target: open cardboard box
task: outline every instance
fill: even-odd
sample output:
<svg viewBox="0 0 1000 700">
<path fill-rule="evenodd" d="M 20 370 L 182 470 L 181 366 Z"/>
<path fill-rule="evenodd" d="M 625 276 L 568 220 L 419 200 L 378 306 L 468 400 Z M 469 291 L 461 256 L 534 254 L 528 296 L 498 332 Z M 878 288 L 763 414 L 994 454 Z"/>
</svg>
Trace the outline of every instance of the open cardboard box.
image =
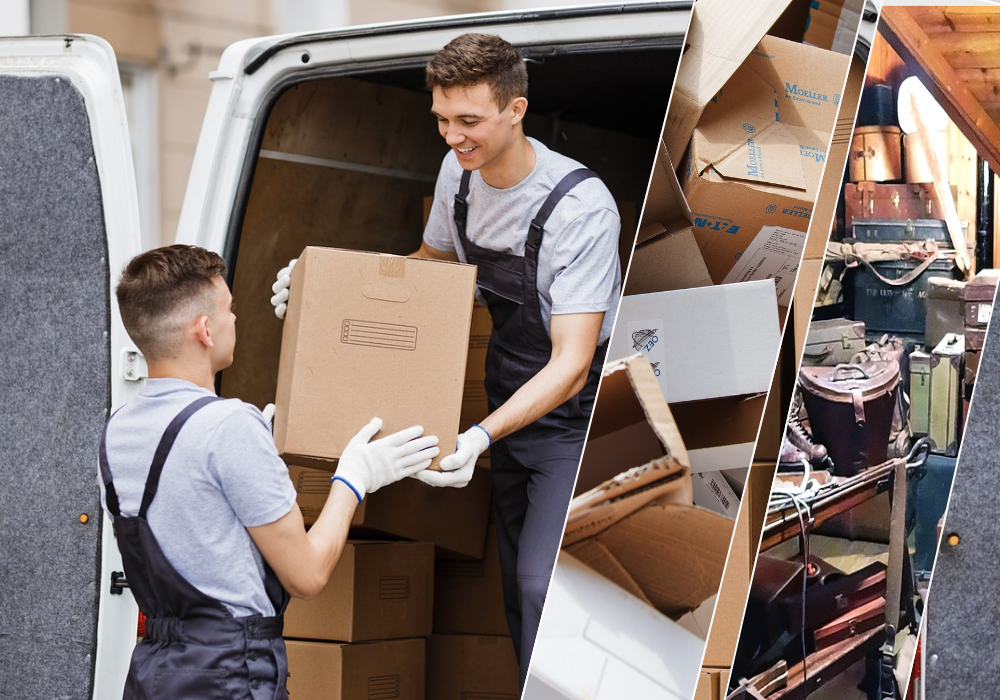
<svg viewBox="0 0 1000 700">
<path fill-rule="evenodd" d="M 653 286 L 663 290 L 691 287 L 691 274 L 702 277 L 703 266 L 715 283 L 722 283 L 765 226 L 803 233 L 766 249 L 771 261 L 741 273 L 741 280 L 778 277 L 773 265 L 784 268 L 784 277 L 795 275 L 835 123 L 850 60 L 847 56 L 767 35 L 791 5 L 801 4 L 791 0 L 751 0 L 735 6 L 724 0 L 702 0 L 695 5 L 668 111 L 632 265 L 641 274 L 626 285 L 626 294 L 654 291 L 647 282 L 656 268 L 643 257 L 664 258 L 663 249 L 672 245 L 677 251 L 672 264 L 692 272 L 674 276 L 665 271 Z M 676 166 L 689 168 L 682 192 L 677 179 Z M 687 244 L 695 239 L 701 255 L 696 257 Z M 658 238 L 674 238 L 670 244 Z M 769 227 L 761 236 L 772 235 Z"/>
<path fill-rule="evenodd" d="M 679 617 L 695 608 L 717 592 L 735 522 L 692 504 L 692 485 L 684 439 L 661 392 L 650 363 L 639 354 L 607 365 L 577 483 L 577 496 L 571 505 L 562 547 L 641 600 L 668 616 Z M 605 439 L 606 450 L 591 451 L 591 441 Z M 617 436 L 618 449 L 611 445 Z"/>
</svg>

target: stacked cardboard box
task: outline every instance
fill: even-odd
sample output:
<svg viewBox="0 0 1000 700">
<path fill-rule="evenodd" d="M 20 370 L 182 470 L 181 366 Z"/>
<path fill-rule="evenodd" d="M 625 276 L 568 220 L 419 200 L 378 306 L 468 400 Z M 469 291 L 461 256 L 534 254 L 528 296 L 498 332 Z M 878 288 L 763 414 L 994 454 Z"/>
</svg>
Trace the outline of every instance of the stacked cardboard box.
<svg viewBox="0 0 1000 700">
<path fill-rule="evenodd" d="M 406 699 L 465 697 L 468 693 L 515 698 L 518 692 L 518 669 L 504 615 L 495 527 L 490 525 L 492 484 L 488 453 L 478 461 L 472 481 L 462 489 L 432 487 L 407 478 L 366 496 L 351 522 L 351 537 L 325 591 L 313 601 L 293 600 L 286 613 L 285 631 L 290 668 L 288 687 L 295 698 L 396 697 Z M 304 520 L 311 526 L 322 511 L 330 491 L 330 475 L 348 439 L 375 414 L 384 420 L 383 435 L 418 422 L 439 437 L 443 456 L 452 451 L 457 434 L 489 413 L 484 387 L 486 350 L 492 328 L 488 310 L 473 302 L 474 267 L 364 253 L 308 248 L 295 268 L 282 348 L 275 436 L 280 452 L 291 463 L 290 472 Z M 455 299 L 469 299 L 468 312 Z M 471 660 L 456 668 L 454 657 Z"/>
<path fill-rule="evenodd" d="M 289 661 L 289 691 L 300 700 L 325 700 L 366 696 L 374 688 L 396 691 L 399 697 L 417 700 L 424 697 L 426 638 L 430 635 L 434 556 L 434 549 L 431 543 L 348 541 L 327 587 L 320 596 L 312 600 L 292 599 L 285 614 L 285 631 Z"/>
<path fill-rule="evenodd" d="M 737 279 L 794 278 L 823 171 L 848 68 L 849 57 L 766 34 L 788 6 L 787 0 L 758 0 L 735 11 L 724 2 L 701 3 L 695 7 L 686 42 L 690 46 L 680 64 L 664 130 L 664 147 L 658 155 L 659 165 L 673 173 L 675 167 L 681 166 L 684 197 L 701 254 L 715 283 Z M 782 306 L 789 305 L 786 294 Z"/>
<path fill-rule="evenodd" d="M 454 444 L 459 430 L 476 273 L 475 266 L 373 253 L 307 246 L 293 270 L 278 370 L 274 432 L 278 451 L 289 463 L 332 470 L 352 436 L 375 415 L 383 420 L 382 436 L 420 423 L 427 434 L 438 436 L 443 446 Z"/>
</svg>

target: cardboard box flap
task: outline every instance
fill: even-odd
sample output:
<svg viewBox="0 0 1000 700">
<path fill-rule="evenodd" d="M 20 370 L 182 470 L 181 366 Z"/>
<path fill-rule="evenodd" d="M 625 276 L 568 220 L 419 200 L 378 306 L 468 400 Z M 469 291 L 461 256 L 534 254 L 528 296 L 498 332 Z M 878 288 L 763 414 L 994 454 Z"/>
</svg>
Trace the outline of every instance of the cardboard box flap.
<svg viewBox="0 0 1000 700">
<path fill-rule="evenodd" d="M 690 225 L 692 216 L 678 179 L 675 167 L 661 139 L 657 152 L 651 176 L 645 205 L 643 209 L 636 246 L 656 236 Z M 659 225 L 663 230 L 656 230 Z"/>
<path fill-rule="evenodd" d="M 662 458 L 645 465 L 631 469 L 607 481 L 603 484 L 571 500 L 562 546 L 569 546 L 581 540 L 598 534 L 652 502 L 692 505 L 692 482 L 689 470 L 669 458 Z"/>
<path fill-rule="evenodd" d="M 604 368 L 601 393 L 593 411 L 590 433 L 590 437 L 606 434 L 643 420 L 652 428 L 669 456 L 685 468 L 689 465 L 685 446 L 649 361 L 639 353 L 628 357 L 607 364 Z"/>
<path fill-rule="evenodd" d="M 594 537 L 580 542 L 568 548 L 569 552 L 608 578 L 621 575 L 618 566 L 631 577 L 656 609 L 675 619 L 695 608 L 718 591 L 734 527 L 734 521 L 699 507 L 652 503 Z"/>
<path fill-rule="evenodd" d="M 639 232 L 655 230 L 660 232 L 650 237 L 645 244 L 637 245 L 633 253 L 625 285 L 624 295 L 642 294 L 714 285 L 699 248 L 692 229 L 687 221 L 682 221 L 680 230 L 667 233 L 667 228 L 655 223 Z"/>
<path fill-rule="evenodd" d="M 712 163 L 712 167 L 722 176 L 729 179 L 783 186 L 800 190 L 806 190 L 806 181 L 801 161 L 798 138 L 780 123 L 775 122 L 758 132 L 746 134 L 743 142 Z"/>
<path fill-rule="evenodd" d="M 739 76 L 742 80 L 744 72 L 752 72 L 764 79 L 778 94 L 777 104 L 781 123 L 812 128 L 829 135 L 834 131 L 838 115 L 840 101 L 851 59 L 847 56 L 831 52 L 822 52 L 807 45 L 773 36 L 764 36 L 747 58 Z M 815 60 L 818 53 L 823 57 L 821 61 Z"/>
<path fill-rule="evenodd" d="M 782 13 L 788 4 L 788 0 L 747 0 L 735 6 L 730 0 L 700 0 L 694 7 L 686 41 L 686 50 L 679 65 L 664 127 L 664 136 L 668 153 L 675 164 L 680 162 L 692 134 L 706 105 L 726 83 Z"/>
</svg>

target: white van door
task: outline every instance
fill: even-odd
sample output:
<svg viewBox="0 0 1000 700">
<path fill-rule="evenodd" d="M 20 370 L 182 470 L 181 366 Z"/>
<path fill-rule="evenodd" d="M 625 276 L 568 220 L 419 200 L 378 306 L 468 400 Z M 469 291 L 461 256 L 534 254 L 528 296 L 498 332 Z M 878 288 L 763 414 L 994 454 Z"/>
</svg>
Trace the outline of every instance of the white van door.
<svg viewBox="0 0 1000 700">
<path fill-rule="evenodd" d="M 611 5 L 516 12 L 500 12 L 346 28 L 339 30 L 250 39 L 233 44 L 223 54 L 218 69 L 208 76 L 214 84 L 198 143 L 178 225 L 177 241 L 199 245 L 223 253 L 232 268 L 250 187 L 258 162 L 265 123 L 278 96 L 293 83 L 306 82 L 322 76 L 362 74 L 402 66 L 422 66 L 436 51 L 464 32 L 498 33 L 531 57 L 529 61 L 542 64 L 546 57 L 598 50 L 602 46 L 619 53 L 630 48 L 672 46 L 680 49 L 689 21 L 692 2 L 685 0 L 662 2 L 628 2 Z M 423 115 L 435 141 L 439 141 L 429 112 Z M 330 158 L 327 167 L 358 166 Z M 372 109 L 367 118 L 378 121 L 384 117 Z M 675 63 L 664 63 L 672 79 Z M 403 177 L 420 177 L 419 173 L 402 173 Z M 644 84 L 640 76 L 635 76 L 637 86 Z M 663 120 L 661 109 L 656 132 Z"/>
<path fill-rule="evenodd" d="M 110 523 L 101 510 L 97 485 L 97 450 L 107 415 L 136 391 L 139 382 L 125 379 L 130 342 L 120 322 L 112 286 L 124 264 L 140 250 L 139 219 L 133 167 L 116 58 L 106 41 L 86 36 L 0 39 L 0 279 L 5 292 L 0 307 L 0 343 L 4 357 L 0 365 L 0 586 L 0 683 L 5 695 L 28 698 L 120 698 L 130 651 L 136 640 L 137 607 L 127 590 L 111 593 L 112 572 L 122 570 Z"/>
</svg>

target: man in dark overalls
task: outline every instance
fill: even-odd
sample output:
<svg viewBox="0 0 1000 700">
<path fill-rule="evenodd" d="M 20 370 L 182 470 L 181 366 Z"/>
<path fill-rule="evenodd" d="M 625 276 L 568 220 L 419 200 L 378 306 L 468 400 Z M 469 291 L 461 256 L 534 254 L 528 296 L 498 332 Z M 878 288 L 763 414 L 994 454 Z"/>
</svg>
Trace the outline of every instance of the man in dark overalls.
<svg viewBox="0 0 1000 700">
<path fill-rule="evenodd" d="M 434 486 L 464 486 L 470 481 L 477 458 L 491 446 L 491 470 L 507 619 L 519 658 L 522 688 L 560 541 L 607 345 L 620 295 L 620 271 L 617 251 L 620 218 L 612 195 L 595 174 L 525 135 L 521 124 L 527 109 L 527 70 L 518 50 L 498 36 L 467 33 L 454 39 L 427 64 L 426 75 L 440 132 L 451 149 L 442 164 L 422 245 L 414 256 L 477 264 L 478 294 L 490 310 L 494 327 L 487 354 L 486 386 L 491 413 L 459 437 L 458 450 L 441 461 L 442 472 L 423 471 L 415 477 Z M 280 318 L 284 316 L 290 269 L 279 271 L 272 301 Z"/>
<path fill-rule="evenodd" d="M 100 450 L 100 483 L 105 506 L 113 520 L 127 580 L 141 611 L 148 617 L 145 637 L 134 650 L 124 692 L 126 700 L 164 698 L 191 700 L 280 700 L 286 698 L 287 663 L 282 635 L 282 616 L 289 594 L 303 598 L 316 597 L 324 588 L 340 556 L 355 509 L 366 494 L 427 467 L 438 452 L 435 437 L 420 437 L 423 429 L 417 426 L 370 443 L 382 424 L 376 418 L 354 437 L 341 459 L 325 506 L 315 525 L 306 533 L 287 468 L 278 456 L 267 423 L 258 409 L 237 399 L 223 400 L 214 394 L 215 374 L 232 363 L 235 340 L 235 318 L 220 256 L 200 248 L 180 245 L 150 251 L 133 259 L 125 269 L 116 291 L 123 324 L 148 361 L 149 377 L 139 394 L 110 418 Z"/>
</svg>

